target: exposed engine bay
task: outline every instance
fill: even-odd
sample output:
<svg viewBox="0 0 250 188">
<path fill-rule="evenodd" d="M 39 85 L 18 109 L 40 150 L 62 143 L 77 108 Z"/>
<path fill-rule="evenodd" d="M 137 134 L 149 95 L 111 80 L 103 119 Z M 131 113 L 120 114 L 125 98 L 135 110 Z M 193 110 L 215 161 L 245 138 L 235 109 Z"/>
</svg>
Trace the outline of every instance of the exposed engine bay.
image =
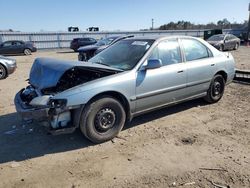
<svg viewBox="0 0 250 188">
<path fill-rule="evenodd" d="M 83 84 L 90 81 L 97 79 L 117 73 L 113 71 L 95 70 L 96 69 L 91 70 L 81 67 L 75 67 L 65 72 L 59 80 L 56 86 L 54 87 L 42 89 L 42 93 L 45 94 L 54 94 L 68 89 L 78 85 Z"/>
</svg>

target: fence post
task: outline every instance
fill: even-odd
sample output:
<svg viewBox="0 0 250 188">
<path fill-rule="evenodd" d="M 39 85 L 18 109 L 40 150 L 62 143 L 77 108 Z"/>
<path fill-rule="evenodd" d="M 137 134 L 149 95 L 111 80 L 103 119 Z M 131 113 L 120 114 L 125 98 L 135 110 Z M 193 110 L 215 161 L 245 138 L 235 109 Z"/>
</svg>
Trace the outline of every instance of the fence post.
<svg viewBox="0 0 250 188">
<path fill-rule="evenodd" d="M 29 42 L 32 42 L 32 34 L 28 34 L 29 36 Z"/>
<path fill-rule="evenodd" d="M 59 33 L 57 33 L 57 36 L 58 48 L 61 48 L 61 40 L 60 42 L 61 38 Z"/>
</svg>

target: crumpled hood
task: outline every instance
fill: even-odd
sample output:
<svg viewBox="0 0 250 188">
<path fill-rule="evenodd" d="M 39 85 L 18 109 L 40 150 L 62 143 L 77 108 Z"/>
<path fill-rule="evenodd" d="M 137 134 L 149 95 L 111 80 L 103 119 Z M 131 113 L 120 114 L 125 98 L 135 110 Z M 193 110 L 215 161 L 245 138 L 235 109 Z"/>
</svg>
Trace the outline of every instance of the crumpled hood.
<svg viewBox="0 0 250 188">
<path fill-rule="evenodd" d="M 59 60 L 48 58 L 37 58 L 34 62 L 30 72 L 29 79 L 30 84 L 36 88 L 41 89 L 48 88 L 56 86 L 59 80 L 66 71 L 75 67 L 83 67 L 87 69 L 100 69 L 109 71 L 121 71 L 121 70 L 113 68 L 98 64 L 86 62 L 72 61 Z"/>
</svg>

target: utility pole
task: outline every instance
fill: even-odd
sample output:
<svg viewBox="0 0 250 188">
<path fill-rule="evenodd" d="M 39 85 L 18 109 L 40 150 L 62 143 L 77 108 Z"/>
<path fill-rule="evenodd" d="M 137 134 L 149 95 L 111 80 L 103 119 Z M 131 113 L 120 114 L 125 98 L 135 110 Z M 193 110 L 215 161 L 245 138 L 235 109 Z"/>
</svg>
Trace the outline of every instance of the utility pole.
<svg viewBox="0 0 250 188">
<path fill-rule="evenodd" d="M 152 25 L 151 30 L 155 29 L 154 28 L 154 19 L 152 18 L 151 22 L 152 20 Z"/>
<path fill-rule="evenodd" d="M 249 7 L 248 8 L 249 14 L 248 27 L 247 36 L 246 34 L 247 45 L 249 45 L 249 41 L 250 27 L 250 4 L 249 2 Z"/>
</svg>

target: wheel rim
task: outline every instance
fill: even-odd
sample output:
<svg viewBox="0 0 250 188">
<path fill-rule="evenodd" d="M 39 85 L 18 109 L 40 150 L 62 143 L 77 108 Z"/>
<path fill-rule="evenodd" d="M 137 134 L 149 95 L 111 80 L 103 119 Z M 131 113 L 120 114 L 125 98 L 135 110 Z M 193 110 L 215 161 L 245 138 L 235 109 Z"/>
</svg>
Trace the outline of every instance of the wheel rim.
<svg viewBox="0 0 250 188">
<path fill-rule="evenodd" d="M 27 49 L 23 52 L 27 55 L 30 55 L 31 53 L 31 51 Z"/>
<path fill-rule="evenodd" d="M 114 125 L 116 120 L 116 116 L 114 111 L 110 108 L 105 108 L 101 110 L 96 114 L 94 121 L 94 124 L 97 131 L 101 133 L 104 133 L 111 129 Z"/>
<path fill-rule="evenodd" d="M 221 80 L 218 79 L 217 78 L 214 82 L 212 89 L 212 94 L 213 98 L 217 99 L 221 97 L 223 90 L 223 84 Z"/>
<path fill-rule="evenodd" d="M 3 78 L 5 76 L 5 72 L 4 68 L 0 66 L 0 78 Z"/>
</svg>

